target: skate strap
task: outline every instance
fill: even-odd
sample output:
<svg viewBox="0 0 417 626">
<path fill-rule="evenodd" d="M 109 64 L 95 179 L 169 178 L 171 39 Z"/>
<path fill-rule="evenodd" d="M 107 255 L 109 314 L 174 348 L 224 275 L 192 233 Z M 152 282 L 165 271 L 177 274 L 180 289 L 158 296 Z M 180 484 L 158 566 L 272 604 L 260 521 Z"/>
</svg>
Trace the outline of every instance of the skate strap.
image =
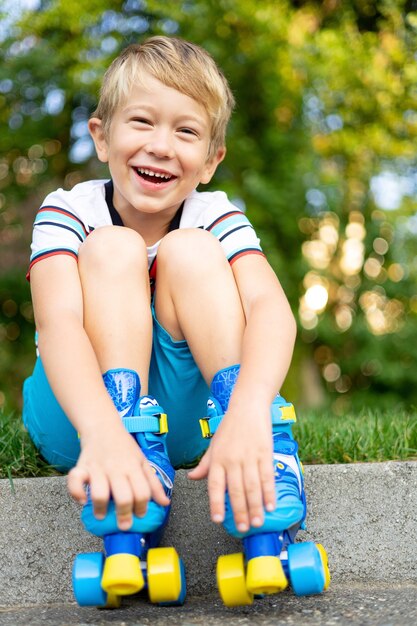
<svg viewBox="0 0 417 626">
<path fill-rule="evenodd" d="M 272 404 L 271 409 L 271 413 L 272 427 L 284 423 L 292 423 L 296 422 L 296 416 L 293 404 L 286 402 L 280 406 L 277 404 Z M 204 417 L 199 420 L 203 438 L 211 438 L 215 433 L 224 415 L 217 415 L 212 417 Z"/>
<path fill-rule="evenodd" d="M 295 411 L 293 404 L 284 401 L 284 403 L 280 405 L 280 404 L 274 402 L 271 406 L 271 412 L 272 424 L 273 426 L 281 424 L 284 422 L 290 423 L 294 423 L 297 421 Z"/>
<path fill-rule="evenodd" d="M 164 413 L 155 413 L 151 415 L 144 415 L 123 417 L 123 423 L 127 431 L 132 434 L 139 433 L 145 433 L 164 434 L 168 432 L 167 415 Z"/>
</svg>

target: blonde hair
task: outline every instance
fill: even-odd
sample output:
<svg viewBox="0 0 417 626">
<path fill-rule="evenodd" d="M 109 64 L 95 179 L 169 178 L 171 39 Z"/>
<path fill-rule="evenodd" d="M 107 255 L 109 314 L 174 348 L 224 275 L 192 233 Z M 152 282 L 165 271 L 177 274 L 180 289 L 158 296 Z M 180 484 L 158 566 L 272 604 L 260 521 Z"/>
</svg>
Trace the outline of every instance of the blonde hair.
<svg viewBox="0 0 417 626">
<path fill-rule="evenodd" d="M 211 123 L 211 139 L 208 160 L 216 154 L 217 150 L 225 145 L 226 128 L 235 103 L 232 93 L 225 77 L 207 51 L 192 43 L 175 37 L 155 36 L 146 40 L 141 44 L 133 44 L 124 49 L 112 63 L 104 75 L 98 106 L 92 116 L 102 120 L 104 133 L 108 133 L 114 111 L 128 96 L 135 82 L 144 82 L 143 74 L 147 73 L 164 84 L 192 98 L 203 106 L 207 112 Z"/>
</svg>

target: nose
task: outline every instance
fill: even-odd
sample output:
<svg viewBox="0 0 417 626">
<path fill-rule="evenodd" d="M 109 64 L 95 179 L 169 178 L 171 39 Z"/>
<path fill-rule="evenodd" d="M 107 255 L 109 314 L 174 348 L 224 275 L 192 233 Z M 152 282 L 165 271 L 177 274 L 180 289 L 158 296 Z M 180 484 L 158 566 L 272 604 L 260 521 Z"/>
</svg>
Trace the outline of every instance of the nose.
<svg viewBox="0 0 417 626">
<path fill-rule="evenodd" d="M 170 129 L 162 127 L 156 127 L 153 131 L 146 146 L 146 151 L 150 154 L 161 159 L 168 159 L 173 158 L 174 154 L 173 139 L 172 132 Z"/>
</svg>

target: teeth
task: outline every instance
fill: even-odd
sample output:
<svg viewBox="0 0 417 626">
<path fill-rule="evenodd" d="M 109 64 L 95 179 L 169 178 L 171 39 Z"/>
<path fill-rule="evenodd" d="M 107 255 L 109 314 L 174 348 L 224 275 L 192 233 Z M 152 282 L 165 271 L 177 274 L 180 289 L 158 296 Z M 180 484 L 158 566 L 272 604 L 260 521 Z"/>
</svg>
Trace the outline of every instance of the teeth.
<svg viewBox="0 0 417 626">
<path fill-rule="evenodd" d="M 152 171 L 144 168 L 137 168 L 137 170 L 140 174 L 144 174 L 153 177 L 160 178 L 168 180 L 172 178 L 173 177 L 169 174 L 165 174 L 157 172 Z"/>
</svg>

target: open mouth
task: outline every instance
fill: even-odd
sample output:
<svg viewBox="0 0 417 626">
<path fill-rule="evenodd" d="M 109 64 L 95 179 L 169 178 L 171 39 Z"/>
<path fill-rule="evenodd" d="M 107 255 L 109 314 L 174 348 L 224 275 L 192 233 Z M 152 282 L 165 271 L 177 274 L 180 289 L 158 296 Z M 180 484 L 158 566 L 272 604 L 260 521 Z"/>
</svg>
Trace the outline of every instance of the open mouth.
<svg viewBox="0 0 417 626">
<path fill-rule="evenodd" d="M 156 184 L 161 184 L 166 183 L 176 178 L 176 176 L 167 173 L 155 171 L 144 168 L 136 168 L 136 171 L 139 176 L 146 181 Z"/>
</svg>

